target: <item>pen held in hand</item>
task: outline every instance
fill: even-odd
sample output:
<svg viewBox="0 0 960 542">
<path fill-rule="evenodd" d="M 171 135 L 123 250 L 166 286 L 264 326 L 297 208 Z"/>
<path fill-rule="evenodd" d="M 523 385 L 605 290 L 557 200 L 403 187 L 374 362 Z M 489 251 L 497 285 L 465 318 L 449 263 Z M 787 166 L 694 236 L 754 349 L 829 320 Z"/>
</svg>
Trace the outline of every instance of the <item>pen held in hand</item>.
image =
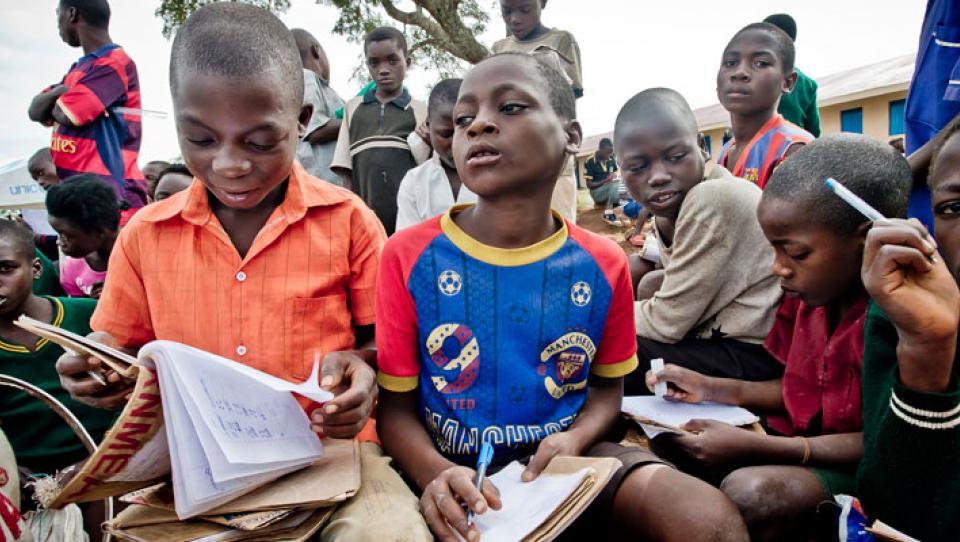
<svg viewBox="0 0 960 542">
<path fill-rule="evenodd" d="M 832 178 L 828 178 L 823 183 L 840 198 L 862 214 L 871 221 L 886 220 L 884 216 L 865 201 L 836 180 Z M 932 254 L 926 257 L 932 263 L 936 262 L 936 257 Z"/>
<path fill-rule="evenodd" d="M 488 442 L 485 441 L 481 447 L 477 462 L 475 487 L 479 493 L 482 490 L 483 482 L 486 475 L 486 472 L 493 458 L 494 453 L 492 445 Z M 473 523 L 474 516 L 475 516 L 474 512 L 471 509 L 468 513 L 468 525 Z"/>
</svg>

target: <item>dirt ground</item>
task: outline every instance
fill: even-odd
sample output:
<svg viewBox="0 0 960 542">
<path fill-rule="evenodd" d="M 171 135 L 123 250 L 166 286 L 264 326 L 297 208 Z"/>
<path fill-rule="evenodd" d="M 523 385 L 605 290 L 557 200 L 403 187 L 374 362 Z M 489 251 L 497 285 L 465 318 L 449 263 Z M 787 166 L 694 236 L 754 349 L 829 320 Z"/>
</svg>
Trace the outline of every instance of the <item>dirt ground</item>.
<svg viewBox="0 0 960 542">
<path fill-rule="evenodd" d="M 626 232 L 633 230 L 635 225 L 629 218 L 624 217 L 619 209 L 615 212 L 625 225 L 621 227 L 612 226 L 602 220 L 603 208 L 595 208 L 594 204 L 586 190 L 581 190 L 578 196 L 578 203 L 577 224 L 585 229 L 611 239 L 622 247 L 628 255 L 640 250 L 628 242 L 625 237 Z"/>
</svg>

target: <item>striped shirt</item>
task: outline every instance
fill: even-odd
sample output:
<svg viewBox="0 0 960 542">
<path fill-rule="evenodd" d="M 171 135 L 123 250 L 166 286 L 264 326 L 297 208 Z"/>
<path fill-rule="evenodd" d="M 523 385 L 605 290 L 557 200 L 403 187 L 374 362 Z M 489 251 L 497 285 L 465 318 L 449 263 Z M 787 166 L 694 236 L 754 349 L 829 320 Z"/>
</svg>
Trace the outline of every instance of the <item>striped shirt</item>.
<svg viewBox="0 0 960 542">
<path fill-rule="evenodd" d="M 90 327 L 112 334 L 122 346 L 138 347 L 156 338 L 180 342 L 245 364 L 283 379 L 300 381 L 308 378 L 315 355 L 355 348 L 354 327 L 374 324 L 374 289 L 385 233 L 371 211 L 348 190 L 317 180 L 294 161 L 284 201 L 274 211 L 243 259 L 209 206 L 207 189 L 196 178 L 189 189 L 141 210 L 122 231 L 111 255 L 107 283 Z"/>
<path fill-rule="evenodd" d="M 375 97 L 375 89 L 370 89 L 364 94 L 348 101 L 331 168 L 340 168 L 351 170 L 353 181 L 353 188 L 374 211 L 389 235 L 395 231 L 397 212 L 397 193 L 405 174 L 417 165 L 407 138 L 426 117 L 426 104 L 413 99 L 405 88 L 397 98 L 387 103 L 382 103 Z"/>
<path fill-rule="evenodd" d="M 56 103 L 73 125 L 57 124 L 50 145 L 51 155 L 60 179 L 83 173 L 95 174 L 114 185 L 119 197 L 134 207 L 141 207 L 146 204 L 146 189 L 144 177 L 137 164 L 142 135 L 141 116 L 117 112 L 116 107 L 141 109 L 141 101 L 137 69 L 132 59 L 117 44 L 108 44 L 78 59 L 60 83 L 70 88 Z"/>
<path fill-rule="evenodd" d="M 753 182 L 763 189 L 775 169 L 783 160 L 788 150 L 795 144 L 805 144 L 815 139 L 810 133 L 783 118 L 781 114 L 776 114 L 767 121 L 739 153 L 736 165 L 729 165 L 728 155 L 732 147 L 738 143 L 733 138 L 724 145 L 717 159 L 717 163 L 729 170 L 733 175 Z"/>
</svg>

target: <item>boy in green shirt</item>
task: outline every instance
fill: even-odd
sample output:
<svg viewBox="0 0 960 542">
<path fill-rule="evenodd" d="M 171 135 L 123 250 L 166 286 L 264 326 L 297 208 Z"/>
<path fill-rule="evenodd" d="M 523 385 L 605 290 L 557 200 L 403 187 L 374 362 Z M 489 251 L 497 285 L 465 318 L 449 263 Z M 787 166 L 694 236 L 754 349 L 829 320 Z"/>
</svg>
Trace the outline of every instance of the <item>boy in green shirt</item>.
<svg viewBox="0 0 960 542">
<path fill-rule="evenodd" d="M 90 332 L 89 321 L 96 305 L 93 299 L 41 297 L 33 293 L 34 280 L 40 277 L 42 269 L 40 260 L 35 255 L 32 234 L 24 228 L 12 222 L 0 220 L 0 372 L 26 381 L 53 395 L 76 415 L 95 439 L 99 440 L 112 423 L 114 412 L 89 407 L 74 401 L 60 385 L 55 363 L 64 352 L 61 347 L 15 326 L 14 322 L 21 314 L 85 336 Z M 84 458 L 87 452 L 69 426 L 44 404 L 26 394 L 5 389 L 0 395 L 0 420 L 10 440 L 20 465 L 34 472 L 52 473 Z"/>
</svg>

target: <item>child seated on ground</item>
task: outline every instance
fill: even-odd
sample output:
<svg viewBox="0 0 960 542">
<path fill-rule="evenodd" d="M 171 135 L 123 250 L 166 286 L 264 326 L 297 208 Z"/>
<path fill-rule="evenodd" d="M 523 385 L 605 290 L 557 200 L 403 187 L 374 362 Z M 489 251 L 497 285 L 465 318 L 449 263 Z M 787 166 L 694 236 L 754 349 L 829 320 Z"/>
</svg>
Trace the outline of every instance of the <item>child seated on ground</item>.
<svg viewBox="0 0 960 542">
<path fill-rule="evenodd" d="M 454 130 L 453 111 L 462 79 L 443 79 L 433 88 L 429 97 L 427 123 L 433 155 L 428 161 L 408 171 L 400 185 L 397 198 L 397 231 L 443 213 L 455 204 L 461 204 L 475 202 L 477 198 L 467 187 L 463 185 L 454 163 L 451 149 Z"/>
<path fill-rule="evenodd" d="M 170 79 L 176 126 L 183 158 L 198 180 L 187 190 L 141 210 L 119 236 L 111 258 L 109 279 L 91 324 L 94 340 L 134 350 L 155 339 L 173 340 L 225 357 L 290 381 L 307 380 L 317 354 L 323 359 L 321 385 L 336 396 L 310 414 L 316 430 L 332 438 L 354 438 L 366 425 L 377 394 L 373 344 L 375 278 L 385 235 L 374 214 L 351 192 L 309 176 L 294 160 L 300 132 L 309 118 L 309 108 L 302 108 L 301 61 L 293 38 L 278 17 L 248 4 L 223 2 L 201 6 L 182 24 L 172 45 Z M 384 531 L 405 540 L 422 540 L 430 533 L 417 510 L 417 500 L 373 442 L 363 442 L 360 453 L 362 485 L 357 494 L 339 506 L 322 532 L 323 539 L 380 540 Z M 107 408 L 122 406 L 131 390 L 112 373 L 105 388 L 86 376 L 97 361 L 68 354 L 56 364 L 64 387 L 82 401 Z"/>
<path fill-rule="evenodd" d="M 853 475 L 863 451 L 861 396 L 861 376 L 867 296 L 859 277 L 865 240 L 872 223 L 824 185 L 824 180 L 833 177 L 887 217 L 906 216 L 912 176 L 907 161 L 886 144 L 864 136 L 847 134 L 826 136 L 807 145 L 777 169 L 766 188 L 756 215 L 776 254 L 774 270 L 788 293 L 764 346 L 785 368 L 782 379 L 759 382 L 710 377 L 670 364 L 657 375 L 648 374 L 647 383 L 668 382 L 667 398 L 689 402 L 709 401 L 743 406 L 767 414 L 768 435 L 715 422 L 691 421 L 685 428 L 698 434 L 680 436 L 664 444 L 663 450 L 676 452 L 677 461 L 706 467 L 726 475 L 720 487 L 739 507 L 754 540 L 810 540 L 817 504 L 839 493 L 851 494 L 854 487 Z"/>
<path fill-rule="evenodd" d="M 660 248 L 661 272 L 651 272 L 641 280 L 641 289 L 657 290 L 653 293 L 638 293 L 634 316 L 641 370 L 626 378 L 626 394 L 646 393 L 643 377 L 651 359 L 661 358 L 708 375 L 749 380 L 770 380 L 782 375 L 782 367 L 766 352 L 761 344 L 771 327 L 781 292 L 778 280 L 771 271 L 774 255 L 757 222 L 756 210 L 762 191 L 751 183 L 735 177 L 719 166 L 707 171 L 704 154 L 699 145 L 696 121 L 684 98 L 671 89 L 655 88 L 637 94 L 623 106 L 615 123 L 615 139 L 624 181 L 634 198 L 655 216 L 653 235 Z"/>
<path fill-rule="evenodd" d="M 369 74 L 377 85 L 360 96 L 351 99 L 346 105 L 339 137 L 330 168 L 345 178 L 348 184 L 377 215 L 389 236 L 395 231 L 397 216 L 397 195 L 400 184 L 406 173 L 418 164 L 406 139 L 426 117 L 426 104 L 412 98 L 403 85 L 406 71 L 410 63 L 405 36 L 399 30 L 388 27 L 379 27 L 369 32 L 364 39 L 364 54 Z"/>
<path fill-rule="evenodd" d="M 68 178 L 64 183 L 49 188 L 46 197 L 46 205 L 51 225 L 59 234 L 59 243 L 63 256 L 59 261 L 61 286 L 69 297 L 86 297 L 99 298 L 106 279 L 109 259 L 119 232 L 120 216 L 120 203 L 113 188 L 96 175 L 84 174 Z"/>
<path fill-rule="evenodd" d="M 161 201 L 175 194 L 188 189 L 193 179 L 193 175 L 185 164 L 172 164 L 160 172 L 157 177 L 157 181 L 154 194 L 154 201 Z"/>
<path fill-rule="evenodd" d="M 612 225 L 620 225 L 613 210 L 618 206 L 620 198 L 620 186 L 617 163 L 613 156 L 614 149 L 612 141 L 607 138 L 602 138 L 599 143 L 597 151 L 584 162 L 584 179 L 587 186 L 590 190 L 590 195 L 597 206 L 604 207 L 603 220 Z"/>
<path fill-rule="evenodd" d="M 602 442 L 619 417 L 623 376 L 636 368 L 631 289 L 625 255 L 615 243 L 577 227 L 550 210 L 551 195 L 566 158 L 577 151 L 581 138 L 572 91 L 559 71 L 526 54 L 502 54 L 479 63 L 465 77 L 455 109 L 454 160 L 465 185 L 479 196 L 476 205 L 455 206 L 446 214 L 397 233 L 385 246 L 377 291 L 379 381 L 382 387 L 377 426 L 385 449 L 395 457 L 399 468 L 422 493 L 421 509 L 435 536 L 445 541 L 456 540 L 455 533 L 474 542 L 480 534 L 458 502 L 479 514 L 501 506 L 496 489 L 488 482 L 477 492 L 472 468 L 482 443 L 469 435 L 484 436 L 495 447 L 494 470 L 515 459 L 531 458 L 522 478 L 534 480 L 555 455 L 617 456 L 624 465 L 578 525 L 594 535 L 608 536 L 648 536 L 658 540 L 746 540 L 745 528 L 731 502 L 709 485 L 670 468 L 646 450 Z M 679 501 L 694 503 L 688 510 Z"/>
<path fill-rule="evenodd" d="M 90 332 L 89 321 L 97 302 L 91 299 L 38 296 L 32 292 L 35 279 L 40 277 L 41 264 L 35 256 L 32 235 L 28 230 L 10 221 L 0 219 L 0 335 L 0 372 L 28 382 L 51 394 L 77 416 L 91 435 L 99 441 L 112 422 L 113 413 L 82 404 L 72 399 L 60 385 L 54 364 L 65 351 L 56 344 L 40 338 L 13 324 L 22 314 L 84 336 Z M 0 419 L 15 451 L 19 464 L 33 472 L 51 474 L 87 456 L 86 451 L 67 423 L 40 401 L 22 393 L 3 388 L 0 398 Z M 112 188 L 103 184 L 115 199 Z"/>
<path fill-rule="evenodd" d="M 865 286 L 874 301 L 867 312 L 863 369 L 864 456 L 857 473 L 857 492 L 867 514 L 917 539 L 934 542 L 955 540 L 960 530 L 960 365 L 956 360 L 960 298 L 956 283 L 960 280 L 960 142 L 960 116 L 942 131 L 934 145 L 929 180 L 934 214 L 935 242 L 917 220 L 877 222 L 868 236 L 862 273 Z"/>
<path fill-rule="evenodd" d="M 755 182 L 762 190 L 776 167 L 793 152 L 814 139 L 810 133 L 784 119 L 777 111 L 781 95 L 791 91 L 798 77 L 794 70 L 795 51 L 793 41 L 783 30 L 769 23 L 753 23 L 738 31 L 725 48 L 717 75 L 717 92 L 719 101 L 730 114 L 733 138 L 725 144 L 717 157 L 717 164 L 725 167 L 736 176 Z"/>
</svg>

